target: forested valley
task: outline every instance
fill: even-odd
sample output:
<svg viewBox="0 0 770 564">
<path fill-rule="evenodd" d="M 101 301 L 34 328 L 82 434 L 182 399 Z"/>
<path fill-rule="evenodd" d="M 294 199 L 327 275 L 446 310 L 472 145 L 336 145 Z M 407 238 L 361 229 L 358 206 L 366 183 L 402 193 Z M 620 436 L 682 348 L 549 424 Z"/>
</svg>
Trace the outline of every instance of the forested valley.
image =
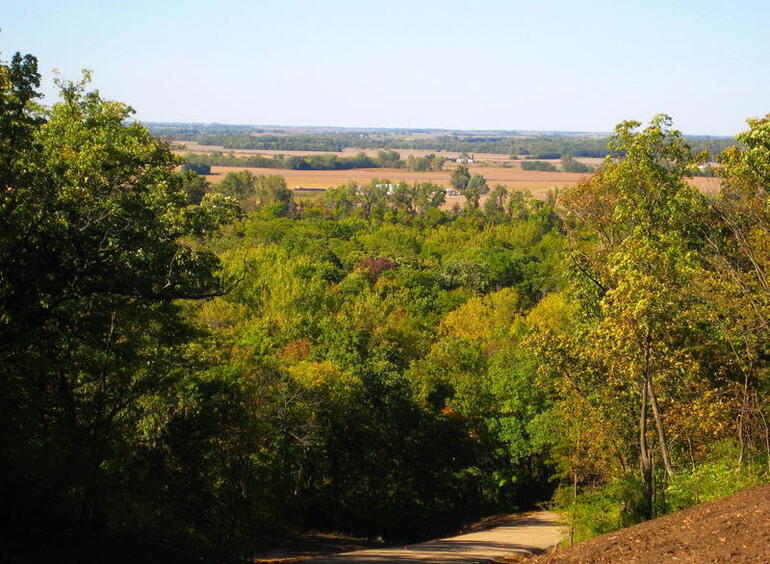
<svg viewBox="0 0 770 564">
<path fill-rule="evenodd" d="M 703 195 L 685 181 L 712 155 L 694 151 L 666 116 L 619 124 L 607 145 L 608 158 L 592 176 L 543 200 L 498 186 L 484 200 L 469 186 L 465 206 L 446 209 L 443 186 L 383 180 L 329 189 L 317 200 L 297 200 L 279 176 L 243 176 L 223 188 L 181 167 L 170 146 L 131 118 L 133 109 L 91 91 L 87 75 L 79 82 L 59 81 L 61 101 L 49 107 L 39 103 L 40 78 L 35 57 L 16 55 L 0 67 L 0 433 L 1 559 L 43 557 L 35 551 L 52 540 L 121 535 L 221 561 L 239 561 L 299 530 L 328 530 L 401 542 L 439 536 L 481 516 L 551 503 L 568 521 L 572 541 L 610 531 L 766 481 L 770 472 L 770 270 L 770 118 L 748 119 L 748 130 L 719 156 L 720 193 Z"/>
</svg>

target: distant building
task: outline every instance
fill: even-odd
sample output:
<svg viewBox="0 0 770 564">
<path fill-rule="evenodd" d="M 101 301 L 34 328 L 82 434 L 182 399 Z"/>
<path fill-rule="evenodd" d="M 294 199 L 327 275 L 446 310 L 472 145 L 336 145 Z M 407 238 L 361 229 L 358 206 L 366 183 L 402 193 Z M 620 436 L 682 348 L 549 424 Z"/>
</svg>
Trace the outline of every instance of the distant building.
<svg viewBox="0 0 770 564">
<path fill-rule="evenodd" d="M 376 187 L 379 188 L 386 188 L 388 194 L 392 194 L 393 193 L 395 189 L 395 185 L 393 184 L 377 184 Z"/>
<path fill-rule="evenodd" d="M 465 153 L 461 153 L 461 154 L 456 160 L 457 163 L 466 164 L 473 164 L 475 161 L 475 155 L 469 155 Z"/>
</svg>

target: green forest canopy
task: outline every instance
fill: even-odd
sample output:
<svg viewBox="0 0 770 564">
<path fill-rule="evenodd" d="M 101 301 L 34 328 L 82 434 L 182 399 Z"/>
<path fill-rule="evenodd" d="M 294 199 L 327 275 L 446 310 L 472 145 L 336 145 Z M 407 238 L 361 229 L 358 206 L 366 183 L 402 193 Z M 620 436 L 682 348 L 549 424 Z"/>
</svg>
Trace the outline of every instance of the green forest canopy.
<svg viewBox="0 0 770 564">
<path fill-rule="evenodd" d="M 483 204 L 471 197 L 463 209 L 442 210 L 444 191 L 431 183 L 393 184 L 386 180 L 328 190 L 319 201 L 297 204 L 280 176 L 237 176 L 224 187 L 212 187 L 192 171 L 176 172 L 179 158 L 131 117 L 131 109 L 88 90 L 88 82 L 60 82 L 62 101 L 49 108 L 39 105 L 37 61 L 19 54 L 0 66 L 0 211 L 4 228 L 0 236 L 0 455 L 3 535 L 10 540 L 114 532 L 161 540 L 196 554 L 243 558 L 297 530 L 324 529 L 405 541 L 444 533 L 475 517 L 553 499 L 580 538 L 660 515 L 768 478 L 770 383 L 768 378 L 770 118 L 749 120 L 749 129 L 720 156 L 721 193 L 705 197 L 683 181 L 710 155 L 695 152 L 665 116 L 617 125 L 609 149 L 621 156 L 573 187 L 544 201 L 497 186 Z M 46 543 L 17 542 L 8 550 L 34 550 Z"/>
</svg>

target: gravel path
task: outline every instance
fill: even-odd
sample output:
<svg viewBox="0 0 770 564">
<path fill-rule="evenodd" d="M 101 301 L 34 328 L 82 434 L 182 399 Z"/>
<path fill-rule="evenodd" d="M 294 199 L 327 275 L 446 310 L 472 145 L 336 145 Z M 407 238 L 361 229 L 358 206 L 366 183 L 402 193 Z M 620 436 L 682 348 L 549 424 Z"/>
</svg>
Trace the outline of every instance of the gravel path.
<svg viewBox="0 0 770 564">
<path fill-rule="evenodd" d="M 312 564 L 377 564 L 400 563 L 447 564 L 474 564 L 491 563 L 518 556 L 528 556 L 541 554 L 555 546 L 562 538 L 562 528 L 556 524 L 558 516 L 552 512 L 542 511 L 527 514 L 521 518 L 482 531 L 401 547 L 355 551 L 311 560 Z"/>
</svg>

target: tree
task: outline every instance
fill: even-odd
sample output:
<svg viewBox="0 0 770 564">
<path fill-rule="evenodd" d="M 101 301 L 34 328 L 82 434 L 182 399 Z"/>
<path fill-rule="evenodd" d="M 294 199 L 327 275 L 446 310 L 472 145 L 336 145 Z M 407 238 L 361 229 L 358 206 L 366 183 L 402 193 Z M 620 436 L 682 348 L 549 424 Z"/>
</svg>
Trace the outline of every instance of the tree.
<svg viewBox="0 0 770 564">
<path fill-rule="evenodd" d="M 667 475 L 672 477 L 674 468 L 661 398 L 669 393 L 682 393 L 696 366 L 688 346 L 692 341 L 693 312 L 699 311 L 688 288 L 696 279 L 697 265 L 690 251 L 689 221 L 698 213 L 701 200 L 697 192 L 683 181 L 703 156 L 693 154 L 667 116 L 656 116 L 648 127 L 639 132 L 639 122 L 624 122 L 618 125 L 608 147 L 620 158 L 606 161 L 602 172 L 563 196 L 562 201 L 575 227 L 573 252 L 579 299 L 585 312 L 586 326 L 574 356 L 584 358 L 586 378 L 595 384 L 603 380 L 615 391 L 598 397 L 603 409 L 625 414 L 626 429 L 636 427 L 638 465 L 645 493 L 642 513 L 649 518 L 654 511 L 653 460 L 655 455 L 651 445 L 650 426 L 654 427 L 654 442 Z M 600 200 L 587 194 L 603 195 Z"/>
<path fill-rule="evenodd" d="M 403 166 L 403 163 L 400 158 L 400 154 L 398 152 L 391 150 L 386 150 L 382 151 L 378 151 L 376 159 L 378 166 L 385 168 L 399 168 Z"/>
<path fill-rule="evenodd" d="M 481 191 L 478 186 L 469 186 L 463 191 L 463 195 L 465 199 L 465 210 L 470 211 L 475 211 L 479 209 L 480 201 Z"/>
<path fill-rule="evenodd" d="M 197 173 L 191 170 L 188 171 L 182 170 L 183 185 L 182 189 L 188 196 L 189 202 L 193 204 L 200 204 L 203 198 L 211 189 L 211 185 L 201 176 Z"/>
<path fill-rule="evenodd" d="M 552 171 L 556 171 L 555 165 L 546 161 L 534 160 L 525 160 L 521 162 L 521 166 L 522 170 L 545 171 L 551 172 Z"/>
<path fill-rule="evenodd" d="M 428 154 L 422 157 L 411 155 L 407 158 L 406 164 L 406 168 L 410 170 L 419 172 L 424 171 L 433 170 L 437 171 L 442 170 L 446 158 L 432 154 Z"/>
<path fill-rule="evenodd" d="M 0 382 L 0 429 L 5 436 L 0 461 L 6 473 L 2 485 L 4 526 L 34 526 L 44 522 L 58 526 L 91 528 L 112 516 L 114 498 L 120 496 L 122 454 L 154 395 L 168 386 L 181 345 L 189 341 L 193 331 L 182 319 L 176 299 L 195 299 L 222 294 L 226 283 L 217 275 L 218 260 L 213 254 L 190 245 L 238 216 L 236 203 L 220 195 L 205 195 L 198 205 L 191 204 L 184 188 L 187 176 L 173 171 L 179 163 L 167 144 L 153 137 L 140 123 L 129 121 L 132 109 L 86 90 L 88 76 L 76 83 L 58 81 L 63 100 L 47 111 L 45 121 L 32 104 L 37 84 L 34 58 L 16 56 L 10 66 L 0 65 L 0 103 L 11 111 L 0 114 L 0 146 L 19 148 L 3 161 L 0 211 L 4 228 L 0 237 L 0 361 L 3 367 Z"/>
<path fill-rule="evenodd" d="M 505 186 L 497 185 L 489 195 L 484 204 L 484 214 L 490 219 L 494 221 L 502 221 L 505 216 L 505 205 L 508 198 L 508 192 Z"/>
<path fill-rule="evenodd" d="M 425 213 L 427 210 L 440 208 L 446 202 L 446 195 L 444 190 L 441 186 L 428 182 L 416 182 L 414 186 L 415 193 L 415 207 L 418 213 Z"/>
<path fill-rule="evenodd" d="M 478 210 L 480 202 L 481 195 L 489 191 L 489 188 L 484 177 L 479 174 L 473 174 L 468 181 L 463 193 L 465 200 L 465 210 L 472 211 Z"/>
<path fill-rule="evenodd" d="M 534 199 L 529 191 L 521 190 L 512 190 L 508 195 L 506 209 L 508 216 L 512 219 L 527 219 L 529 216 L 533 207 Z"/>
<path fill-rule="evenodd" d="M 770 237 L 770 212 L 768 206 L 770 183 L 770 115 L 748 120 L 749 129 L 739 134 L 736 139 L 741 145 L 728 148 L 720 157 L 719 174 L 722 178 L 721 189 L 711 208 L 711 215 L 703 223 L 702 235 L 709 250 L 708 260 L 716 274 L 709 297 L 710 302 L 731 345 L 732 359 L 741 369 L 741 401 L 737 427 L 740 446 L 739 461 L 743 464 L 751 447 L 751 437 L 763 437 L 759 448 L 765 451 L 770 469 L 770 403 L 768 399 L 770 384 L 766 376 L 766 361 L 764 353 L 770 343 L 768 324 L 770 317 L 770 253 L 767 248 Z"/>
<path fill-rule="evenodd" d="M 394 185 L 390 198 L 395 208 L 399 211 L 408 215 L 415 215 L 415 205 L 417 194 L 415 186 L 410 186 L 406 181 L 402 181 Z"/>
<path fill-rule="evenodd" d="M 244 201 L 254 197 L 256 194 L 257 179 L 248 169 L 235 172 L 229 172 L 221 182 L 217 186 L 220 191 L 225 194 L 236 198 L 241 201 Z"/>
<path fill-rule="evenodd" d="M 211 164 L 185 162 L 181 165 L 181 169 L 183 172 L 190 171 L 194 172 L 200 175 L 207 175 L 211 173 Z"/>
<path fill-rule="evenodd" d="M 428 160 L 422 157 L 417 157 L 411 154 L 407 159 L 406 163 L 406 167 L 408 170 L 415 171 L 419 172 L 427 170 L 431 166 Z"/>
<path fill-rule="evenodd" d="M 327 189 L 323 194 L 323 201 L 325 206 L 330 209 L 333 217 L 338 219 L 351 214 L 355 206 L 357 197 L 357 188 L 355 183 L 351 183 Z"/>
<path fill-rule="evenodd" d="M 270 207 L 276 216 L 284 216 L 292 212 L 293 204 L 293 192 L 289 189 L 283 176 L 277 175 L 263 175 L 257 176 L 254 180 L 254 189 L 258 200 L 261 207 L 265 208 Z"/>
<path fill-rule="evenodd" d="M 471 178 L 470 172 L 467 166 L 461 165 L 457 165 L 453 170 L 450 179 L 450 183 L 456 190 L 461 192 L 466 189 Z"/>
<path fill-rule="evenodd" d="M 473 189 L 478 190 L 479 194 L 484 194 L 489 191 L 489 187 L 484 176 L 480 174 L 474 173 L 470 178 L 467 184 L 466 189 Z"/>
<path fill-rule="evenodd" d="M 764 118 L 747 120 L 751 129 L 738 135 L 737 139 L 744 147 L 729 147 L 720 158 L 720 173 L 723 178 L 722 190 L 714 208 L 720 221 L 726 228 L 730 236 L 723 240 L 710 236 L 707 240 L 721 262 L 718 266 L 729 269 L 730 277 L 738 282 L 745 296 L 752 301 L 760 325 L 766 329 L 768 325 L 768 304 L 766 297 L 770 286 L 768 274 L 770 259 L 764 245 L 770 235 L 770 214 L 767 210 L 768 188 L 770 184 L 770 115 Z"/>
<path fill-rule="evenodd" d="M 561 162 L 561 167 L 563 172 L 583 173 L 591 171 L 591 167 L 580 162 L 576 160 L 573 156 L 566 152 L 562 157 Z"/>
<path fill-rule="evenodd" d="M 384 212 L 389 190 L 390 181 L 386 179 L 375 179 L 371 180 L 369 184 L 357 190 L 357 199 L 359 207 L 364 218 L 367 219 Z"/>
<path fill-rule="evenodd" d="M 22 172 L 19 167 L 19 161 L 26 151 L 30 150 L 34 131 L 44 118 L 42 109 L 34 101 L 42 96 L 37 90 L 40 85 L 40 75 L 38 71 L 36 58 L 29 55 L 22 56 L 17 51 L 9 64 L 0 62 L 0 186 L 11 186 Z"/>
</svg>

